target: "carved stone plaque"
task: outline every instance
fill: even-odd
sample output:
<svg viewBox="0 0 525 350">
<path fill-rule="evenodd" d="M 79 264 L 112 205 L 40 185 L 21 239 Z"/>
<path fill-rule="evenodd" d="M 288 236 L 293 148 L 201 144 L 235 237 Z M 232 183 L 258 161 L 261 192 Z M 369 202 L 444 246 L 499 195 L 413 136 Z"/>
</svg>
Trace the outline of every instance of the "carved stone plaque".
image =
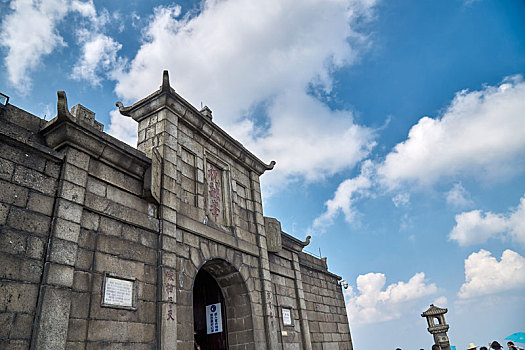
<svg viewBox="0 0 525 350">
<path fill-rule="evenodd" d="M 103 306 L 112 306 L 132 308 L 134 306 L 133 303 L 134 282 L 129 280 L 122 279 L 105 276 L 105 281 L 104 289 Z"/>
<path fill-rule="evenodd" d="M 207 197 L 208 201 L 207 210 L 208 214 L 216 223 L 221 224 L 225 224 L 224 219 L 224 197 L 223 174 L 222 170 L 213 164 L 208 161 L 206 170 L 207 191 L 208 189 Z"/>
<path fill-rule="evenodd" d="M 264 217 L 265 223 L 265 228 L 267 240 L 267 248 L 269 252 L 279 252 L 282 248 L 281 227 L 281 223 L 277 219 L 268 217 Z"/>
<path fill-rule="evenodd" d="M 161 185 L 162 173 L 161 169 L 162 163 L 162 159 L 160 154 L 157 148 L 154 148 L 152 154 L 151 182 L 151 194 L 154 199 L 160 204 L 161 190 Z"/>
</svg>

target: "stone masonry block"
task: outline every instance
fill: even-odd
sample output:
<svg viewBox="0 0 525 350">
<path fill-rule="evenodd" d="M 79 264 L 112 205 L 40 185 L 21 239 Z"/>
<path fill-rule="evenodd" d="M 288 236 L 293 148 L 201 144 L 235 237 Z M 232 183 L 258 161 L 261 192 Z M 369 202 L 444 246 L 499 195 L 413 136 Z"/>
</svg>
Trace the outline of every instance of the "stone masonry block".
<svg viewBox="0 0 525 350">
<path fill-rule="evenodd" d="M 74 266 L 76 261 L 78 247 L 75 243 L 56 238 L 51 241 L 52 242 L 49 253 L 49 261 L 65 265 Z"/>
<path fill-rule="evenodd" d="M 36 192 L 31 192 L 29 195 L 29 199 L 27 205 L 27 209 L 49 216 L 53 214 L 54 201 L 55 201 L 54 197 L 46 196 Z"/>
<path fill-rule="evenodd" d="M 75 203 L 82 204 L 84 203 L 85 188 L 81 186 L 79 186 L 71 182 L 67 181 L 64 180 L 61 184 L 61 188 L 60 193 L 61 193 L 61 197 Z"/>
<path fill-rule="evenodd" d="M 105 197 L 107 192 L 107 184 L 91 176 L 88 177 L 87 187 L 87 191 L 95 194 L 102 197 Z"/>
<path fill-rule="evenodd" d="M 44 350 L 60 349 L 64 349 L 66 342 L 71 299 L 71 295 L 69 291 L 47 286 L 49 287 L 44 287 L 44 292 L 42 306 L 42 314 L 46 315 L 38 325 L 36 337 L 36 348 Z"/>
<path fill-rule="evenodd" d="M 88 321 L 87 320 L 77 319 L 70 319 L 69 322 L 68 331 L 68 335 L 67 337 L 68 341 L 84 341 L 86 336 L 87 330 L 87 325 Z"/>
<path fill-rule="evenodd" d="M 83 170 L 88 170 L 89 164 L 89 159 L 90 159 L 89 155 L 83 152 L 82 152 L 70 147 L 71 148 L 68 148 L 66 152 L 66 156 L 67 162 L 72 164 Z"/>
<path fill-rule="evenodd" d="M 27 236 L 11 230 L 0 228 L 0 251 L 16 255 L 24 255 L 27 247 Z"/>
<path fill-rule="evenodd" d="M 26 152 L 22 149 L 5 143 L 1 143 L 0 146 L 0 153 L 2 157 L 11 161 L 15 163 L 20 164 L 32 169 L 41 170 L 45 167 L 45 158 L 35 156 Z"/>
<path fill-rule="evenodd" d="M 31 335 L 31 331 L 33 319 L 33 315 L 27 314 L 18 313 L 15 318 L 13 326 L 10 337 L 13 339 L 29 339 Z"/>
<path fill-rule="evenodd" d="M 6 223 L 9 210 L 9 206 L 6 204 L 0 203 L 0 225 L 5 225 L 5 223 Z"/>
<path fill-rule="evenodd" d="M 0 180 L 0 201 L 8 204 L 12 204 L 21 207 L 25 207 L 27 201 L 28 195 L 28 191 L 26 188 L 4 181 Z"/>
<path fill-rule="evenodd" d="M 0 179 L 9 180 L 10 180 L 14 171 L 15 166 L 14 163 L 6 159 L 0 158 Z"/>
<path fill-rule="evenodd" d="M 61 170 L 61 164 L 58 163 L 54 161 L 48 160 L 47 159 L 44 171 L 45 174 L 52 177 L 53 178 L 59 178 Z"/>
<path fill-rule="evenodd" d="M 13 178 L 14 182 L 21 185 L 51 196 L 55 195 L 57 187 L 57 183 L 56 179 L 45 175 L 37 171 L 23 167 L 17 165 Z"/>
<path fill-rule="evenodd" d="M 156 251 L 134 242 L 122 240 L 112 236 L 100 235 L 99 234 L 97 247 L 99 251 L 111 254 L 125 259 L 136 260 L 150 264 L 156 264 Z"/>
<path fill-rule="evenodd" d="M 2 268 L 0 270 L 0 278 L 5 278 L 13 280 L 22 280 L 25 282 L 31 282 L 36 283 L 40 282 L 41 278 L 42 270 L 42 265 L 40 261 L 29 259 L 22 258 L 12 255 L 0 254 L 0 260 Z"/>
<path fill-rule="evenodd" d="M 87 179 L 87 171 L 86 171 L 75 166 L 67 163 L 65 164 L 64 175 L 64 179 L 75 184 L 80 186 L 85 187 Z"/>
<path fill-rule="evenodd" d="M 38 292 L 38 285 L 16 282 L 0 281 L 0 310 L 10 312 L 19 312 L 32 313 L 35 311 Z"/>
<path fill-rule="evenodd" d="M 78 238 L 80 233 L 80 224 L 59 218 L 55 218 L 54 236 L 68 241 L 74 242 L 78 242 Z"/>
<path fill-rule="evenodd" d="M 0 314 L 0 339 L 8 339 L 9 337 L 13 321 L 15 314 L 13 313 L 4 313 Z"/>
<path fill-rule="evenodd" d="M 74 269 L 72 266 L 68 266 L 57 264 L 51 263 L 47 263 L 47 279 L 46 283 L 48 284 L 60 286 L 65 287 L 71 287 L 73 284 Z"/>
<path fill-rule="evenodd" d="M 96 252 L 95 255 L 95 270 L 102 273 L 107 272 L 112 273 L 120 277 L 132 279 L 136 278 L 140 281 L 145 281 L 145 268 L 144 263 L 133 261 L 121 259 L 110 255 Z"/>
<path fill-rule="evenodd" d="M 100 216 L 97 214 L 84 210 L 82 214 L 81 223 L 80 223 L 82 228 L 84 228 L 88 230 L 93 230 L 95 231 L 99 229 L 99 226 Z"/>
<path fill-rule="evenodd" d="M 39 214 L 26 210 L 19 209 L 15 207 L 11 207 L 8 218 L 7 222 L 8 226 L 19 230 L 37 234 L 42 235 L 47 235 L 49 232 L 50 221 L 50 217 Z"/>
<path fill-rule="evenodd" d="M 118 342 L 153 342 L 155 338 L 155 326 L 151 324 L 136 323 L 130 322 L 107 321 L 99 320 L 92 320 L 90 324 L 90 331 L 88 334 L 88 341 L 95 341 Z"/>
<path fill-rule="evenodd" d="M 47 241 L 47 240 L 44 239 L 40 237 L 33 236 L 29 236 L 28 239 L 28 243 L 26 251 L 26 256 L 31 258 L 34 259 L 40 260 L 43 258 L 45 245 Z"/>
<path fill-rule="evenodd" d="M 68 201 L 64 199 L 58 199 L 58 205 L 57 216 L 75 223 L 80 223 L 81 221 L 82 211 L 83 207 L 75 203 Z"/>
</svg>

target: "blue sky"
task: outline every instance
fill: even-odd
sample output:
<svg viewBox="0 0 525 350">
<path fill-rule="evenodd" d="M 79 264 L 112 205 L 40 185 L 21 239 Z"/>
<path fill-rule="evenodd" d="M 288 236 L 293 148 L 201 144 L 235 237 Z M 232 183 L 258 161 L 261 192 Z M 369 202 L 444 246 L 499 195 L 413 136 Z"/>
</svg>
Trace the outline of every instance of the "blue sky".
<svg viewBox="0 0 525 350">
<path fill-rule="evenodd" d="M 154 6 L 145 1 L 79 1 L 75 0 L 1 1 L 0 90 L 11 97 L 11 103 L 46 118 L 55 116 L 56 90 L 66 90 L 70 105 L 80 103 L 93 110 L 108 132 L 133 144 L 137 126 L 114 111 L 115 100 L 131 103 L 159 88 L 162 69 L 169 69 L 173 87 L 196 106 L 207 105 L 213 110 L 214 120 L 265 161 L 277 160 L 276 168 L 262 177 L 266 215 L 281 219 L 284 230 L 300 238 L 314 235 L 308 251 L 328 257 L 329 268 L 350 282 L 346 295 L 354 345 L 358 350 L 380 348 L 429 349 L 433 341 L 420 314 L 432 303 L 449 308 L 450 339 L 459 349 L 470 343 L 485 344 L 525 328 L 525 78 L 525 5 L 524 1 L 458 0 L 451 1 L 307 0 L 299 2 L 290 0 L 158 1 Z"/>
</svg>

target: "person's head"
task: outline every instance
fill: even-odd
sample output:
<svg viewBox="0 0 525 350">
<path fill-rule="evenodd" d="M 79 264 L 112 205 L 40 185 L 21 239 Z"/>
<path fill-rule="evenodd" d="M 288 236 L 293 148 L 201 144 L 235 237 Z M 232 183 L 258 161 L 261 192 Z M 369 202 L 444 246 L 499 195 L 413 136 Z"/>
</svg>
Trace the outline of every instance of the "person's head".
<svg viewBox="0 0 525 350">
<path fill-rule="evenodd" d="M 435 344 L 433 345 L 432 346 L 432 350 L 441 350 L 441 349 L 440 345 L 436 344 Z"/>
<path fill-rule="evenodd" d="M 468 350 L 473 350 L 477 349 L 477 347 L 474 343 L 470 343 L 467 349 Z"/>
<path fill-rule="evenodd" d="M 491 344 L 491 348 L 495 350 L 498 350 L 502 348 L 502 346 L 498 343 L 500 342 L 494 341 Z"/>
<path fill-rule="evenodd" d="M 507 343 L 508 347 L 509 348 L 514 347 L 514 343 L 511 341 L 510 341 Z"/>
<path fill-rule="evenodd" d="M 488 350 L 487 347 L 483 346 L 482 347 L 481 346 L 479 350 Z"/>
</svg>

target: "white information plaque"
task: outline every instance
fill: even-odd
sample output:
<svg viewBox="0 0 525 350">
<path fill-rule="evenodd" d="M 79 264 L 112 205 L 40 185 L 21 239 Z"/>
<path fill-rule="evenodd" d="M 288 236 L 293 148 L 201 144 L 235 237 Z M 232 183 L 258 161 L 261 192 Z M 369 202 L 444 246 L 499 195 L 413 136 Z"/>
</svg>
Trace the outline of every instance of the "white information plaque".
<svg viewBox="0 0 525 350">
<path fill-rule="evenodd" d="M 206 310 L 207 334 L 219 333 L 223 331 L 222 324 L 221 303 L 215 303 L 217 304 L 206 305 Z"/>
<path fill-rule="evenodd" d="M 283 308 L 282 310 L 283 324 L 286 326 L 292 325 L 292 323 L 291 310 L 289 309 Z"/>
<path fill-rule="evenodd" d="M 133 288 L 134 282 L 132 281 L 109 277 L 106 277 L 105 282 L 105 286 L 103 303 L 108 306 L 133 307 Z"/>
</svg>

